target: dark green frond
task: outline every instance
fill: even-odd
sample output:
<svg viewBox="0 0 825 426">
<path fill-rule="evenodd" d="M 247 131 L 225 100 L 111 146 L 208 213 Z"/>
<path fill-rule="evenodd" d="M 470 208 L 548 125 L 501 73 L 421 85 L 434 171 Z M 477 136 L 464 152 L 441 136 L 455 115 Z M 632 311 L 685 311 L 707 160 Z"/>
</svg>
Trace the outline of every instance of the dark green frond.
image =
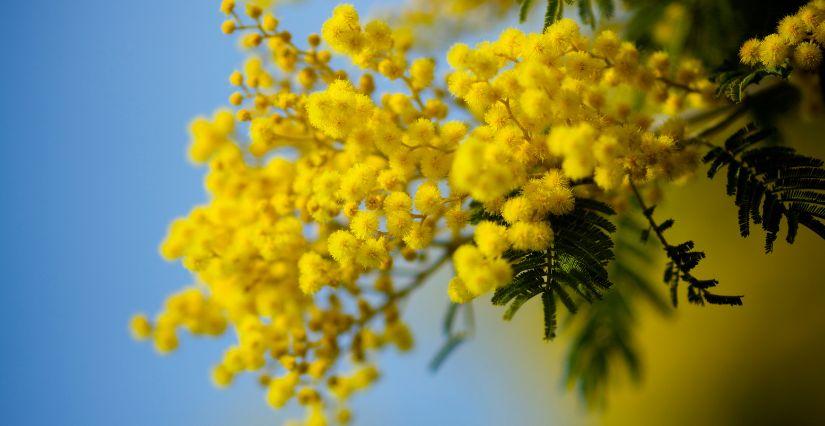
<svg viewBox="0 0 825 426">
<path fill-rule="evenodd" d="M 547 217 L 554 232 L 554 239 L 548 250 L 527 252 L 511 251 L 505 254 L 513 267 L 514 276 L 511 283 L 496 290 L 491 301 L 496 305 L 508 305 L 504 315 L 504 319 L 511 319 L 524 303 L 541 294 L 545 313 L 545 338 L 549 339 L 555 336 L 555 322 L 556 302 L 562 303 L 569 312 L 574 313 L 578 310 L 578 300 L 592 302 L 602 298 L 602 292 L 611 285 L 606 267 L 613 258 L 613 242 L 610 235 L 617 229 L 605 216 L 614 214 L 613 210 L 605 204 L 591 199 L 577 198 L 573 212 L 564 215 Z"/>
<path fill-rule="evenodd" d="M 782 219 L 788 223 L 787 242 L 792 243 L 795 239 L 800 224 L 822 236 L 823 220 L 825 216 L 825 173 L 822 160 L 801 155 L 790 147 L 776 146 L 757 146 L 771 136 L 772 131 L 750 124 L 736 132 L 727 139 L 723 147 L 714 147 L 704 158 L 704 163 L 709 164 L 708 175 L 712 179 L 718 170 L 727 167 L 727 194 L 735 197 L 735 204 L 738 208 L 738 223 L 741 235 L 746 238 L 750 233 L 750 223 L 761 225 L 766 234 L 765 243 L 765 252 L 771 252 L 780 231 Z"/>
<path fill-rule="evenodd" d="M 609 19 L 613 17 L 615 13 L 615 5 L 613 0 L 596 0 L 599 10 L 601 17 L 605 19 Z"/>
<path fill-rule="evenodd" d="M 588 25 L 591 27 L 595 27 L 596 23 L 596 19 L 595 14 L 593 8 L 592 0 L 578 0 L 579 12 L 579 16 L 584 24 Z"/>
<path fill-rule="evenodd" d="M 669 243 L 663 233 L 674 224 L 671 218 L 660 224 L 654 220 L 653 215 L 656 205 L 648 207 L 635 184 L 631 181 L 631 187 L 638 203 L 648 223 L 649 227 L 642 236 L 644 240 L 652 232 L 661 243 L 669 260 L 664 271 L 663 280 L 670 288 L 672 305 L 676 307 L 678 303 L 678 288 L 681 283 L 687 284 L 687 298 L 689 302 L 699 304 L 709 303 L 718 304 L 742 305 L 741 296 L 721 296 L 710 293 L 708 289 L 717 285 L 718 281 L 714 279 L 699 279 L 693 275 L 693 270 L 705 256 L 704 252 L 694 250 L 695 245 L 693 241 L 687 241 L 676 245 Z M 729 181 L 728 188 L 729 192 L 736 190 L 736 185 L 731 186 Z M 713 161 L 714 155 L 706 156 L 706 161 Z M 722 155 L 717 152 L 715 155 Z"/>
<path fill-rule="evenodd" d="M 530 7 L 532 6 L 533 0 L 520 0 L 519 17 L 519 21 L 522 22 L 522 23 L 526 21 L 529 11 Z"/>
<path fill-rule="evenodd" d="M 583 23 L 595 29 L 597 22 L 594 6 L 594 0 L 547 0 L 544 21 L 544 30 L 558 20 L 562 18 L 565 4 L 572 5 L 577 4 L 579 17 Z M 608 19 L 612 17 L 615 13 L 615 0 L 595 0 L 596 5 L 598 7 L 601 18 Z M 525 6 L 530 1 L 520 1 L 520 19 L 523 23 L 528 13 L 529 4 Z"/>
<path fill-rule="evenodd" d="M 556 336 L 555 331 L 557 327 L 556 316 L 556 305 L 551 291 L 542 292 L 543 313 L 544 323 L 544 340 L 551 340 Z"/>
<path fill-rule="evenodd" d="M 444 317 L 443 330 L 446 339 L 431 361 L 429 367 L 432 372 L 437 371 L 449 356 L 474 333 L 474 323 L 472 307 L 470 303 L 460 305 L 451 303 L 448 307 Z M 456 318 L 460 310 L 463 310 L 465 314 L 464 329 L 459 331 L 455 329 Z"/>
<path fill-rule="evenodd" d="M 548 0 L 545 12 L 544 20 L 543 29 L 545 29 L 551 25 L 556 21 L 562 17 L 563 13 L 563 9 L 564 3 L 560 0 Z"/>
<path fill-rule="evenodd" d="M 462 334 L 456 335 L 449 336 L 447 340 L 437 352 L 431 361 L 429 365 L 430 370 L 434 372 L 438 370 L 451 353 L 457 348 L 466 340 L 466 336 Z"/>
<path fill-rule="evenodd" d="M 649 303 L 661 313 L 670 314 L 670 307 L 647 278 L 650 274 L 650 267 L 656 260 L 651 253 L 651 245 L 646 245 L 639 241 L 638 235 L 645 228 L 629 214 L 622 214 L 617 221 L 618 229 L 614 236 L 615 258 L 608 267 L 609 275 L 614 285 L 600 302 L 586 305 L 576 318 L 573 331 L 573 338 L 567 351 L 566 382 L 577 389 L 588 402 L 596 402 L 605 396 L 605 389 L 620 371 L 627 371 L 632 378 L 639 378 L 641 371 L 634 336 L 636 321 L 635 313 L 640 303 Z"/>
</svg>

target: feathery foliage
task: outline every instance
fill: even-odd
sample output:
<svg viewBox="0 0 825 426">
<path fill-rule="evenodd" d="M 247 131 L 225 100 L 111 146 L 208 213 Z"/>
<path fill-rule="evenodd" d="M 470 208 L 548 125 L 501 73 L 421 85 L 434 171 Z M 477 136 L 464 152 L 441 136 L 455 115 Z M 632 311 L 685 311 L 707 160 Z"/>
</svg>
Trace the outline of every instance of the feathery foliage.
<svg viewBox="0 0 825 426">
<path fill-rule="evenodd" d="M 547 0 L 544 17 L 544 27 L 545 29 L 550 25 L 563 17 L 565 3 L 571 6 L 577 4 L 578 14 L 582 22 L 592 28 L 596 27 L 596 16 L 595 7 L 598 7 L 600 16 L 605 19 L 611 18 L 615 12 L 615 7 L 614 0 Z M 519 0 L 519 20 L 523 23 L 527 18 L 534 0 Z"/>
<path fill-rule="evenodd" d="M 574 337 L 568 349 L 565 375 L 567 384 L 577 389 L 590 403 L 603 403 L 606 394 L 605 390 L 617 371 L 625 369 L 634 380 L 641 377 L 641 365 L 634 338 L 634 328 L 636 324 L 636 313 L 641 302 L 646 302 L 655 308 L 657 312 L 665 315 L 671 312 L 670 307 L 648 279 L 649 266 L 656 261 L 650 250 L 650 246 L 639 240 L 639 233 L 645 229 L 640 222 L 629 214 L 622 214 L 616 222 L 618 230 L 614 236 L 615 258 L 608 267 L 609 276 L 614 285 L 599 303 L 590 304 L 583 308 L 582 314 L 575 317 L 583 319 L 574 332 Z"/>
<path fill-rule="evenodd" d="M 474 333 L 475 326 L 472 305 L 471 303 L 463 304 L 450 303 L 445 313 L 443 325 L 443 333 L 446 339 L 431 361 L 429 367 L 432 372 L 436 372 L 443 364 L 450 355 Z M 456 318 L 462 309 L 465 315 L 464 320 L 464 330 L 456 330 Z"/>
<path fill-rule="evenodd" d="M 513 266 L 514 277 L 511 283 L 496 290 L 491 302 L 496 305 L 509 305 L 503 319 L 510 320 L 523 304 L 536 296 L 541 295 L 544 315 L 544 337 L 549 340 L 555 336 L 557 326 L 556 315 L 556 302 L 560 301 L 571 313 L 577 312 L 577 303 L 573 295 L 588 302 L 602 298 L 602 291 L 611 286 L 606 267 L 613 258 L 613 244 L 610 234 L 617 229 L 605 216 L 613 215 L 614 211 L 605 204 L 591 199 L 577 198 L 574 210 L 566 215 L 548 217 L 554 232 L 554 241 L 547 251 L 509 251 L 506 256 Z"/>
<path fill-rule="evenodd" d="M 653 217 L 656 206 L 647 207 L 635 184 L 631 181 L 631 186 L 637 201 L 642 209 L 643 213 L 649 224 L 649 228 L 642 232 L 642 240 L 646 241 L 652 232 L 661 243 L 669 260 L 665 269 L 663 280 L 670 288 L 671 301 L 674 306 L 678 306 L 678 288 L 680 283 L 687 283 L 687 297 L 689 302 L 699 304 L 707 303 L 712 304 L 742 305 L 742 296 L 733 296 L 721 295 L 710 292 L 709 288 L 715 287 L 719 282 L 715 279 L 699 279 L 693 275 L 692 271 L 705 256 L 704 252 L 694 250 L 695 245 L 693 241 L 688 241 L 674 245 L 669 243 L 663 233 L 674 225 L 674 219 L 668 219 L 661 223 L 657 223 Z"/>
<path fill-rule="evenodd" d="M 774 146 L 755 146 L 768 138 L 773 131 L 749 124 L 730 136 L 721 147 L 713 147 L 702 160 L 709 165 L 708 177 L 713 178 L 721 169 L 726 169 L 727 181 L 727 194 L 735 197 L 735 204 L 739 207 L 738 220 L 741 235 L 746 238 L 750 233 L 750 223 L 760 224 L 766 233 L 765 252 L 771 252 L 778 235 L 782 219 L 787 223 L 786 241 L 793 244 L 800 224 L 825 239 L 825 192 L 825 171 L 821 160 L 801 155 L 790 147 Z"/>
<path fill-rule="evenodd" d="M 792 70 L 791 65 L 786 65 L 770 68 L 762 66 L 755 68 L 747 67 L 737 63 L 726 63 L 715 72 L 713 76 L 713 81 L 718 84 L 716 91 L 717 96 L 724 97 L 736 103 L 740 103 L 744 100 L 747 88 L 751 86 L 759 83 L 765 78 L 771 76 L 777 77 L 784 80 L 788 78 Z"/>
</svg>

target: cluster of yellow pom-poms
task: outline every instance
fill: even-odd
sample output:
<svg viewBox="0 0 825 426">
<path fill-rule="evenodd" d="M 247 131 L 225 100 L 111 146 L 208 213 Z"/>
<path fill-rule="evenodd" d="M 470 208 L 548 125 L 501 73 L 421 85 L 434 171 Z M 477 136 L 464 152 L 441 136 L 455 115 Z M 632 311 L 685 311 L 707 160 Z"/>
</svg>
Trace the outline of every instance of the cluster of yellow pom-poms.
<svg viewBox="0 0 825 426">
<path fill-rule="evenodd" d="M 794 67 L 804 71 L 816 71 L 822 62 L 822 48 L 825 44 L 825 0 L 814 0 L 799 9 L 796 14 L 782 18 L 777 27 L 777 32 L 760 39 L 750 39 L 741 46 L 740 53 L 740 58 L 743 63 L 749 65 L 756 65 L 761 64 L 767 67 L 777 67 L 785 64 L 789 60 Z"/>
<path fill-rule="evenodd" d="M 178 260 L 193 273 L 197 284 L 169 298 L 162 312 L 153 318 L 137 315 L 130 324 L 136 338 L 153 340 L 160 353 L 177 348 L 179 331 L 215 336 L 232 329 L 237 339 L 213 370 L 214 384 L 224 388 L 243 372 L 254 372 L 267 391 L 266 401 L 277 409 L 294 400 L 307 407 L 307 426 L 349 421 L 348 397 L 377 380 L 374 352 L 392 345 L 403 352 L 413 346 L 412 334 L 400 316 L 399 303 L 444 265 L 452 265 L 455 273 L 445 290 L 452 302 L 466 303 L 511 281 L 513 273 L 505 254 L 511 250 L 546 250 L 554 240 L 553 217 L 571 212 L 579 195 L 620 202 L 630 181 L 653 184 L 688 177 L 696 168 L 698 154 L 676 114 L 685 109 L 713 105 L 714 86 L 696 60 L 673 60 L 663 51 L 645 56 L 610 30 L 586 37 L 574 21 L 563 19 L 538 34 L 508 28 L 495 41 L 453 46 L 447 55 L 450 71 L 440 76 L 434 57 L 412 57 L 410 32 L 396 31 L 382 21 L 363 22 L 352 5 L 339 5 L 317 34 L 300 43 L 255 1 L 242 6 L 225 0 L 220 8 L 228 17 L 221 30 L 241 34 L 241 44 L 251 55 L 242 69 L 231 74 L 230 107 L 191 124 L 190 160 L 209 167 L 204 183 L 211 199 L 172 223 L 160 252 L 168 260 Z M 780 27 L 782 43 L 795 43 L 798 56 L 811 64 L 804 46 L 823 34 L 817 2 Z M 752 56 L 775 65 L 780 60 L 767 38 Z M 471 201 L 503 220 L 471 223 Z"/>
</svg>

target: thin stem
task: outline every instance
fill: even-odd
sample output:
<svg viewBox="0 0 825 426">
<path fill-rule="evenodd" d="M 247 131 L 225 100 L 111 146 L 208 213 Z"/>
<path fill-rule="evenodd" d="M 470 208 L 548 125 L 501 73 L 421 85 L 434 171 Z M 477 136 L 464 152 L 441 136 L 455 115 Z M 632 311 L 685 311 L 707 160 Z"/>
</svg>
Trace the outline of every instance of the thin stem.
<svg viewBox="0 0 825 426">
<path fill-rule="evenodd" d="M 530 135 L 526 128 L 516 119 L 515 115 L 512 110 L 510 105 L 509 100 L 500 100 L 505 106 L 507 110 L 510 117 L 519 128 L 522 132 L 526 140 L 530 140 Z"/>
<path fill-rule="evenodd" d="M 629 180 L 630 185 L 632 189 L 636 199 L 640 206 L 642 210 L 643 214 L 647 220 L 650 226 L 654 231 L 661 244 L 666 248 L 672 247 L 667 241 L 663 234 L 659 229 L 659 225 L 655 221 L 652 216 L 652 213 L 647 206 L 637 187 L 633 181 Z"/>
<path fill-rule="evenodd" d="M 425 106 L 419 94 L 419 90 L 415 89 L 410 78 L 406 76 L 401 76 L 402 79 L 410 90 L 413 99 L 418 106 L 421 112 L 424 112 Z"/>
<path fill-rule="evenodd" d="M 382 305 L 371 311 L 357 321 L 356 325 L 363 326 L 378 314 L 386 311 L 397 301 L 407 296 L 416 289 L 421 286 L 450 259 L 452 254 L 460 245 L 460 241 L 456 241 L 454 244 L 447 246 L 441 256 L 427 268 L 416 274 L 413 278 L 412 282 L 402 289 L 389 294 L 386 300 Z"/>
</svg>

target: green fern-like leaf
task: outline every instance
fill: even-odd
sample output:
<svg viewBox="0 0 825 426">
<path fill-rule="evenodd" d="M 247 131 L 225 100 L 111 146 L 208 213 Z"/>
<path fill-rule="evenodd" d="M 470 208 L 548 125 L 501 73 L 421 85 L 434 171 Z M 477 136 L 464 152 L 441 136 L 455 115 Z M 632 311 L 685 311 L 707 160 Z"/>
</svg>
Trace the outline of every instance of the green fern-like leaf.
<svg viewBox="0 0 825 426">
<path fill-rule="evenodd" d="M 562 17 L 564 4 L 561 0 L 548 0 L 547 3 L 545 12 L 543 29 L 545 29 L 551 25 L 556 21 Z"/>
<path fill-rule="evenodd" d="M 648 229 L 642 232 L 641 239 L 646 241 L 652 233 L 662 245 L 669 260 L 664 271 L 663 280 L 670 288 L 671 302 L 675 308 L 678 304 L 678 291 L 680 284 L 687 284 L 687 298 L 689 302 L 697 304 L 715 304 L 742 305 L 742 296 L 730 296 L 714 294 L 709 289 L 717 285 L 718 281 L 714 279 L 699 279 L 693 274 L 693 270 L 705 256 L 704 252 L 694 250 L 694 241 L 688 241 L 678 244 L 671 244 L 665 236 L 665 232 L 673 226 L 674 222 L 671 218 L 659 224 L 654 219 L 655 205 L 648 207 L 635 184 L 631 180 L 631 187 L 638 203 L 649 225 Z"/>
<path fill-rule="evenodd" d="M 713 77 L 713 81 L 718 84 L 716 92 L 717 96 L 725 97 L 736 103 L 740 103 L 745 99 L 746 91 L 750 86 L 760 83 L 764 79 L 770 76 L 777 77 L 784 80 L 788 78 L 792 69 L 789 65 L 769 68 L 765 67 L 750 68 L 739 64 L 728 63 L 716 71 Z"/>
<path fill-rule="evenodd" d="M 528 14 L 533 2 L 533 0 L 520 0 L 519 5 L 520 3 L 519 14 L 519 21 L 523 23 L 524 22 L 526 21 Z"/>
<path fill-rule="evenodd" d="M 641 303 L 645 302 L 651 305 L 661 314 L 669 314 L 671 310 L 669 305 L 654 287 L 653 283 L 647 278 L 650 274 L 650 267 L 656 260 L 651 252 L 652 245 L 639 241 L 638 236 L 644 229 L 637 219 L 628 214 L 622 214 L 616 222 L 618 230 L 614 236 L 615 258 L 608 267 L 609 276 L 614 285 L 598 303 L 587 305 L 577 317 L 572 340 L 568 348 L 565 377 L 568 385 L 577 388 L 589 403 L 601 403 L 607 393 L 605 389 L 610 385 L 610 379 L 616 377 L 615 371 L 626 370 L 632 379 L 638 379 L 641 374 L 641 366 L 634 336 L 636 323 L 636 313 Z"/>
<path fill-rule="evenodd" d="M 602 292 L 611 286 L 606 267 L 613 257 L 613 243 L 610 235 L 616 228 L 605 216 L 615 214 L 610 207 L 596 200 L 578 198 L 573 211 L 561 216 L 552 216 L 548 219 L 554 231 L 554 240 L 551 247 L 544 251 L 510 251 L 505 255 L 513 266 L 514 277 L 511 283 L 498 289 L 493 295 L 492 302 L 497 305 L 508 305 L 503 318 L 511 319 L 523 304 L 541 294 L 545 315 L 545 339 L 552 339 L 555 335 L 556 324 L 555 315 L 557 302 L 561 303 L 571 312 L 576 312 L 578 308 L 577 299 L 591 301 L 602 298 Z"/>
<path fill-rule="evenodd" d="M 465 342 L 474 332 L 474 323 L 471 303 L 459 305 L 452 302 L 448 307 L 444 317 L 443 332 L 446 339 L 431 361 L 429 367 L 432 372 L 436 372 L 453 352 Z M 462 309 L 465 313 L 464 330 L 456 330 L 456 318 Z"/>
<path fill-rule="evenodd" d="M 616 6 L 613 0 L 548 0 L 544 10 L 544 30 L 564 16 L 564 5 L 578 5 L 579 17 L 584 24 L 588 25 L 592 28 L 596 28 L 596 14 L 593 2 L 595 2 L 599 10 L 601 17 L 607 19 L 612 18 L 616 11 Z M 533 0 L 519 0 L 519 22 L 525 22 L 533 5 Z"/>
<path fill-rule="evenodd" d="M 544 29 L 551 25 L 563 17 L 564 8 L 565 4 L 578 6 L 578 11 L 579 17 L 584 24 L 588 25 L 592 28 L 596 27 L 597 21 L 594 6 L 594 0 L 548 0 L 545 8 L 544 25 Z M 595 0 L 596 6 L 598 7 L 601 18 L 608 19 L 612 17 L 615 13 L 615 0 Z M 520 21 L 523 22 L 526 20 L 532 0 L 520 0 Z"/>
<path fill-rule="evenodd" d="M 579 12 L 579 16 L 583 23 L 591 27 L 595 27 L 596 23 L 596 19 L 595 14 L 593 8 L 592 0 L 578 0 Z"/>
<path fill-rule="evenodd" d="M 723 147 L 713 147 L 702 160 L 709 165 L 708 177 L 712 178 L 721 170 L 727 168 L 727 194 L 735 197 L 735 204 L 738 208 L 738 222 L 741 236 L 748 237 L 751 223 L 760 225 L 766 233 L 765 252 L 772 252 L 783 218 L 787 222 L 787 243 L 793 243 L 800 224 L 825 239 L 825 191 L 825 171 L 821 160 L 801 155 L 789 147 L 758 145 L 769 137 L 772 132 L 749 124 L 729 137 Z"/>
</svg>

